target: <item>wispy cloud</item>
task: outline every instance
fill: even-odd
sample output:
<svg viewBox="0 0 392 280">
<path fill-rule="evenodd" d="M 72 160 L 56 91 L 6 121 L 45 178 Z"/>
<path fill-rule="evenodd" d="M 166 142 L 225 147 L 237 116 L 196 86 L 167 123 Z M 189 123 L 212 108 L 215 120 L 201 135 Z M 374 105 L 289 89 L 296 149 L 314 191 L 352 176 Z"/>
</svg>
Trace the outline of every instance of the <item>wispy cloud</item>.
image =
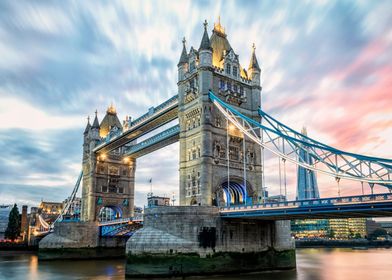
<svg viewBox="0 0 392 280">
<path fill-rule="evenodd" d="M 82 134 L 86 116 L 98 109 L 100 118 L 110 102 L 114 102 L 121 117 L 128 115 L 135 117 L 176 93 L 176 66 L 181 50 L 181 39 L 185 34 L 189 45 L 198 46 L 202 35 L 202 23 L 206 18 L 211 24 L 220 15 L 232 46 L 239 55 L 242 66 L 247 67 L 250 55 L 250 46 L 254 42 L 263 73 L 263 109 L 297 130 L 306 125 L 311 136 L 342 149 L 383 157 L 392 157 L 390 141 L 392 134 L 392 28 L 392 5 L 390 1 L 370 1 L 139 1 L 65 2 L 57 3 L 22 1 L 8 1 L 0 3 L 0 121 L 0 202 L 27 201 L 31 204 L 37 203 L 40 198 L 58 200 L 71 190 L 80 166 Z M 178 143 L 140 159 L 138 163 L 136 194 L 137 204 L 144 205 L 144 194 L 149 191 L 148 179 L 154 177 L 154 191 L 160 194 L 178 192 Z M 271 161 L 267 176 L 269 190 L 276 193 L 280 190 L 276 172 L 276 162 Z M 295 167 L 288 167 L 289 174 L 290 196 L 295 197 Z M 322 194 L 330 195 L 329 183 L 320 177 Z M 356 191 L 354 187 L 345 189 L 347 194 Z"/>
</svg>

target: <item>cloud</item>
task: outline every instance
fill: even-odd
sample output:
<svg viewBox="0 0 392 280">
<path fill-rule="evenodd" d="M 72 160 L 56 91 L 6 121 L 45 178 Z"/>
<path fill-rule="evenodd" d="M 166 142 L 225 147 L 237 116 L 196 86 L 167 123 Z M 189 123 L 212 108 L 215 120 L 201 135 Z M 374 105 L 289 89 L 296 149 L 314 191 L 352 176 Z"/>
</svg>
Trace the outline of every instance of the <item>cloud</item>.
<svg viewBox="0 0 392 280">
<path fill-rule="evenodd" d="M 9 1 L 0 3 L 0 54 L 0 147 L 3 155 L 0 161 L 0 197 L 14 199 L 12 185 L 33 204 L 38 202 L 40 191 L 57 200 L 49 190 L 62 188 L 61 197 L 71 190 L 80 168 L 82 132 L 86 122 L 85 117 L 98 109 L 100 120 L 108 104 L 114 102 L 121 119 L 130 114 L 134 118 L 177 93 L 177 64 L 181 50 L 181 38 L 186 35 L 189 47 L 199 46 L 203 30 L 202 22 L 207 18 L 210 31 L 219 14 L 235 53 L 239 53 L 241 65 L 247 68 L 251 50 L 250 46 L 254 42 L 263 77 L 263 108 L 275 117 L 298 131 L 305 124 L 311 136 L 328 144 L 355 152 L 391 158 L 391 103 L 392 21 L 390 1 L 298 1 L 294 2 L 252 1 L 168 1 L 54 2 Z M 178 143 L 139 159 L 136 177 L 136 192 L 137 204 L 142 205 L 149 190 L 148 179 L 154 177 L 154 192 L 170 194 L 178 188 Z M 275 160 L 268 169 L 268 185 L 275 193 L 279 190 Z M 295 167 L 289 167 L 289 193 L 292 198 L 295 194 Z M 328 181 L 320 177 L 320 188 L 328 195 Z M 359 188 L 347 189 L 347 195 Z"/>
</svg>

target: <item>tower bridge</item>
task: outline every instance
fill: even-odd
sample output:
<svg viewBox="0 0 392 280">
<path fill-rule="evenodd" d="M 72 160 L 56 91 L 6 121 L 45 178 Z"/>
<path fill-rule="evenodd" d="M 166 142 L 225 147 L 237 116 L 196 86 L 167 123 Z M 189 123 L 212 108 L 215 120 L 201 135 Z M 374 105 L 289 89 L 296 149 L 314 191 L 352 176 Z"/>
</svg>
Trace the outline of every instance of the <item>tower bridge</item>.
<svg viewBox="0 0 392 280">
<path fill-rule="evenodd" d="M 206 22 L 199 49 L 191 47 L 188 52 L 184 38 L 178 66 L 178 94 L 159 105 L 151 108 L 139 118 L 125 120 L 122 125 L 113 106 L 109 107 L 101 124 L 96 113 L 92 126 L 89 121 L 84 132 L 82 186 L 82 207 L 81 220 L 74 228 L 90 227 L 86 234 L 81 234 L 80 230 L 74 230 L 80 235 L 76 238 L 72 228 L 69 224 L 66 230 L 58 229 L 39 246 L 43 251 L 80 242 L 83 246 L 94 247 L 98 244 L 85 241 L 99 233 L 91 234 L 92 229 L 100 227 L 101 235 L 132 235 L 127 243 L 128 264 L 127 271 L 128 275 L 162 276 L 175 271 L 180 263 L 183 274 L 198 274 L 194 267 L 188 265 L 190 260 L 206 273 L 219 273 L 229 269 L 243 272 L 263 269 L 290 268 L 295 266 L 294 245 L 290 235 L 290 219 L 307 218 L 388 216 L 392 215 L 392 160 L 355 154 L 339 150 L 322 143 L 292 129 L 263 111 L 261 105 L 261 71 L 253 45 L 248 68 L 242 68 L 238 55 L 231 46 L 224 29 L 218 21 L 209 37 Z M 132 223 L 134 199 L 136 163 L 138 158 L 179 141 L 179 206 L 150 208 L 145 210 L 143 228 L 135 231 L 137 226 Z M 272 203 L 265 201 L 265 156 L 266 150 L 278 159 L 280 179 L 286 178 L 285 168 L 287 163 L 297 165 L 299 177 L 298 185 L 304 192 L 299 191 L 295 201 L 281 201 Z M 316 183 L 316 174 L 324 174 L 337 184 L 339 196 L 332 198 L 319 198 Z M 368 184 L 372 194 L 347 197 L 340 197 L 340 189 L 345 187 L 340 180 L 357 182 L 360 190 Z M 139 139 L 174 121 L 178 123 L 142 141 Z M 146 256 L 152 259 L 153 273 L 147 271 L 143 262 Z M 373 194 L 375 184 L 385 188 L 385 194 Z M 247 264 L 245 260 L 251 257 L 260 260 L 253 264 Z M 65 240 L 65 233 L 74 238 L 71 243 Z M 188 252 L 198 256 L 183 260 Z M 206 261 L 205 255 L 212 256 Z M 80 187 L 77 183 L 74 192 Z"/>
</svg>

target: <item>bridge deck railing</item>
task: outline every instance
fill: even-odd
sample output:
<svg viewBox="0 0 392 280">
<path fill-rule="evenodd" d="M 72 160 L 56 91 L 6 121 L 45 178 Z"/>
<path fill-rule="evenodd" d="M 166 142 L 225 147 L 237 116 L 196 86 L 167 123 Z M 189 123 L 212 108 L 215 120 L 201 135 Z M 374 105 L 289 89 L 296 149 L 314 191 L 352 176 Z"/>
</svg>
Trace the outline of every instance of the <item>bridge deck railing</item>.
<svg viewBox="0 0 392 280">
<path fill-rule="evenodd" d="M 252 204 L 243 204 L 233 205 L 221 207 L 221 211 L 229 211 L 253 209 L 267 209 L 280 208 L 301 207 L 334 205 L 339 205 L 361 203 L 370 203 L 388 201 L 392 201 L 392 193 L 386 193 L 382 194 L 375 194 L 354 196 L 325 198 L 304 200 L 289 201 L 271 202 Z"/>
<path fill-rule="evenodd" d="M 150 108 L 149 112 L 148 112 L 144 114 L 138 118 L 130 122 L 129 128 L 130 127 L 131 128 L 144 121 L 148 119 L 153 115 L 158 113 L 164 110 L 171 105 L 176 103 L 177 101 L 178 103 L 178 95 L 176 95 L 172 97 L 159 105 L 155 107 Z"/>
</svg>

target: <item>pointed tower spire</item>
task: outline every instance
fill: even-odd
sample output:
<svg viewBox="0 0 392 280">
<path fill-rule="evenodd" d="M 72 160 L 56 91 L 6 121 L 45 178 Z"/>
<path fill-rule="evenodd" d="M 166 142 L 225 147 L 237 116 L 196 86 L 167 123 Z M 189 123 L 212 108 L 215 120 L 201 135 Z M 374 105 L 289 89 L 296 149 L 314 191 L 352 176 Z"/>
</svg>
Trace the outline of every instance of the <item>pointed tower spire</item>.
<svg viewBox="0 0 392 280">
<path fill-rule="evenodd" d="M 97 109 L 95 112 L 95 118 L 93 124 L 91 128 L 98 128 L 99 130 L 99 123 L 97 115 Z"/>
<path fill-rule="evenodd" d="M 249 66 L 248 69 L 248 70 L 252 69 L 259 70 L 260 72 L 260 68 L 256 57 L 255 50 L 256 48 L 254 43 L 253 42 L 252 49 L 252 53 Z"/>
<path fill-rule="evenodd" d="M 178 66 L 184 64 L 188 62 L 188 57 L 186 49 L 186 41 L 185 36 L 182 41 L 183 45 L 183 47 L 180 59 L 178 63 Z"/>
<path fill-rule="evenodd" d="M 91 129 L 90 120 L 90 116 L 88 116 L 87 119 L 88 121 L 84 132 L 85 136 L 89 131 Z"/>
<path fill-rule="evenodd" d="M 202 50 L 212 50 L 211 44 L 209 38 L 207 30 L 207 26 L 208 26 L 207 20 L 205 20 L 204 24 L 203 22 L 204 27 L 204 31 L 203 35 L 199 49 L 199 51 Z"/>
</svg>

